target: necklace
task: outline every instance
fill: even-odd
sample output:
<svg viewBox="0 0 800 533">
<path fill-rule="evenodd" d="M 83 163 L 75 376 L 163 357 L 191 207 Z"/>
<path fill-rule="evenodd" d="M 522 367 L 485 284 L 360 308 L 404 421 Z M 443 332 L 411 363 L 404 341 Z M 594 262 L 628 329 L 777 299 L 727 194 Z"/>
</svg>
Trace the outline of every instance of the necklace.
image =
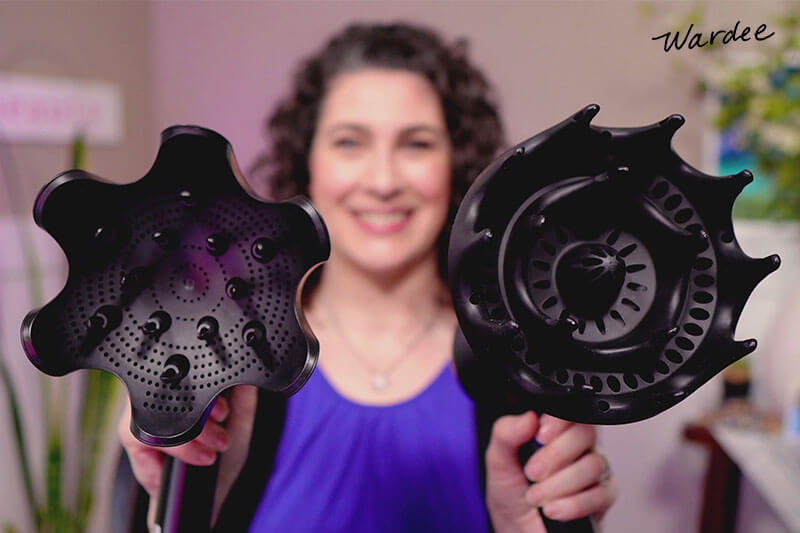
<svg viewBox="0 0 800 533">
<path fill-rule="evenodd" d="M 419 332 L 413 335 L 406 344 L 401 352 L 393 359 L 388 367 L 381 369 L 374 368 L 369 362 L 369 358 L 365 356 L 353 341 L 349 338 L 331 307 L 326 306 L 326 311 L 329 316 L 330 322 L 341 338 L 347 345 L 352 356 L 361 366 L 365 368 L 370 377 L 370 384 L 375 391 L 383 391 L 391 385 L 390 377 L 403 360 L 405 355 L 409 354 L 427 335 L 434 325 L 439 314 L 438 309 L 435 308 L 429 319 L 423 325 Z"/>
</svg>

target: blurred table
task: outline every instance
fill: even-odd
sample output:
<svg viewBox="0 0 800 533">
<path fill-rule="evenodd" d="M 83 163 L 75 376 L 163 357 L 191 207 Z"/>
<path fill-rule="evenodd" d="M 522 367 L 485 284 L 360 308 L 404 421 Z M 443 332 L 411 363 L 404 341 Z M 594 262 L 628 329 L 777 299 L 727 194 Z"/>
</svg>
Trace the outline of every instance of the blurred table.
<svg viewBox="0 0 800 533">
<path fill-rule="evenodd" d="M 699 443 L 709 448 L 710 454 L 700 528 L 701 532 L 734 532 L 740 480 L 742 473 L 773 509 L 790 531 L 800 532 L 800 455 L 800 442 L 791 442 L 778 436 L 751 429 L 738 428 L 724 423 L 690 424 L 684 430 L 684 437 L 688 440 Z"/>
</svg>

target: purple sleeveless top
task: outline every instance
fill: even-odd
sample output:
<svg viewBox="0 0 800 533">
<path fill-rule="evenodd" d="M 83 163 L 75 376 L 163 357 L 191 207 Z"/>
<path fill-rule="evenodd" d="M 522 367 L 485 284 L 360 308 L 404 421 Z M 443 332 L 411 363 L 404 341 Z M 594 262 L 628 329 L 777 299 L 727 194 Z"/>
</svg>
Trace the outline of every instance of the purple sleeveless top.
<svg viewBox="0 0 800 533">
<path fill-rule="evenodd" d="M 417 396 L 401 403 L 385 406 L 371 406 L 356 403 L 339 395 L 318 368 L 306 385 L 288 401 L 285 424 L 271 476 L 250 527 L 250 533 L 275 532 L 418 532 L 425 531 L 469 533 L 488 531 L 488 519 L 480 484 L 480 469 L 473 403 L 460 386 L 449 363 L 433 382 Z"/>
</svg>

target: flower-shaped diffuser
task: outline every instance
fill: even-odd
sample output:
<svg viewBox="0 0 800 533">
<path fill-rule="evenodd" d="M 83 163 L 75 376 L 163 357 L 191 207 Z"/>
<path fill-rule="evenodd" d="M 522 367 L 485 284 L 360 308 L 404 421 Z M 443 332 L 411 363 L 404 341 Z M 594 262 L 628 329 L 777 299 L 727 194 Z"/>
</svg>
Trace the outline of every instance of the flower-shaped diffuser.
<svg viewBox="0 0 800 533">
<path fill-rule="evenodd" d="M 172 446 L 188 442 L 200 433 L 218 395 L 234 385 L 247 384 L 290 395 L 303 385 L 315 367 L 320 347 L 304 318 L 300 302 L 303 283 L 311 269 L 328 258 L 330 247 L 326 227 L 316 209 L 303 196 L 274 204 L 257 199 L 240 174 L 228 141 L 213 131 L 193 126 L 175 126 L 164 131 L 156 162 L 143 178 L 125 185 L 114 185 L 77 169 L 57 176 L 39 192 L 34 209 L 35 222 L 53 236 L 68 257 L 69 273 L 65 286 L 51 302 L 25 316 L 20 336 L 27 356 L 42 372 L 57 376 L 88 367 L 114 373 L 127 387 L 132 411 L 131 431 L 139 440 L 152 445 Z M 170 457 L 165 466 L 156 521 L 162 531 L 208 531 L 218 464 L 208 467 L 192 467 Z"/>
<path fill-rule="evenodd" d="M 317 361 L 318 345 L 298 306 L 298 289 L 309 270 L 329 257 L 329 241 L 323 221 L 309 201 L 300 197 L 281 203 L 267 203 L 252 196 L 239 172 L 228 141 L 216 133 L 199 127 L 177 126 L 163 131 L 161 148 L 152 169 L 139 181 L 123 185 L 110 184 L 77 169 L 57 176 L 39 193 L 34 210 L 35 222 L 53 236 L 67 255 L 69 273 L 65 287 L 52 301 L 25 317 L 21 334 L 25 353 L 40 370 L 56 376 L 87 367 L 113 372 L 127 387 L 131 402 L 134 434 L 142 441 L 160 446 L 185 443 L 201 432 L 205 412 L 219 392 L 237 384 L 251 384 L 273 391 L 294 392 L 308 379 Z"/>
</svg>

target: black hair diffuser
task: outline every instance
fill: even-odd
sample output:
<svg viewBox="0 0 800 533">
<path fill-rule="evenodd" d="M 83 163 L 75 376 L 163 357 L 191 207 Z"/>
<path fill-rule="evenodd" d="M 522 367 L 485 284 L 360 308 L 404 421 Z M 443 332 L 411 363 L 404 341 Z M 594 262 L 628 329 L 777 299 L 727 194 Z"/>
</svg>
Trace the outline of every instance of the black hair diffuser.
<svg viewBox="0 0 800 533">
<path fill-rule="evenodd" d="M 460 328 L 471 350 L 458 349 L 457 360 L 463 385 L 479 400 L 549 413 L 576 422 L 600 424 L 635 422 L 655 415 L 677 403 L 731 363 L 756 349 L 756 340 L 733 341 L 733 333 L 744 305 L 755 285 L 781 264 L 778 255 L 754 260 L 743 253 L 734 235 L 731 216 L 734 199 L 753 178 L 749 171 L 726 177 L 707 176 L 688 165 L 670 147 L 671 138 L 685 120 L 675 114 L 654 125 L 637 128 L 607 128 L 589 124 L 600 108 L 592 104 L 565 121 L 513 147 L 487 168 L 470 188 L 456 216 L 449 251 L 451 288 Z"/>
<path fill-rule="evenodd" d="M 66 254 L 70 269 L 65 287 L 50 303 L 26 316 L 20 336 L 27 356 L 42 372 L 57 376 L 88 367 L 114 373 L 127 387 L 132 409 L 131 429 L 137 438 L 151 445 L 178 445 L 199 435 L 216 397 L 231 385 L 248 384 L 289 394 L 301 388 L 315 367 L 319 345 L 303 317 L 299 302 L 300 289 L 309 270 L 329 257 L 329 239 L 321 216 L 307 199 L 299 197 L 277 204 L 256 199 L 240 174 L 229 143 L 217 133 L 197 126 L 175 126 L 163 131 L 161 147 L 153 167 L 143 178 L 130 184 L 114 185 L 77 169 L 59 175 L 41 190 L 34 207 L 35 222 L 54 237 Z"/>
<path fill-rule="evenodd" d="M 471 397 L 503 414 L 531 409 L 576 422 L 599 424 L 620 424 L 652 417 L 679 402 L 728 365 L 755 350 L 756 340 L 734 341 L 732 336 L 745 302 L 756 285 L 781 264 L 778 255 L 754 260 L 743 253 L 733 233 L 731 214 L 736 196 L 753 178 L 748 170 L 725 178 L 706 175 L 691 167 L 671 149 L 671 138 L 685 120 L 675 114 L 654 125 L 637 128 L 610 128 L 590 125 L 600 106 L 589 105 L 567 120 L 511 148 L 481 173 L 466 195 L 456 216 L 449 247 L 449 278 L 460 329 L 454 352 L 460 380 Z"/>
</svg>

